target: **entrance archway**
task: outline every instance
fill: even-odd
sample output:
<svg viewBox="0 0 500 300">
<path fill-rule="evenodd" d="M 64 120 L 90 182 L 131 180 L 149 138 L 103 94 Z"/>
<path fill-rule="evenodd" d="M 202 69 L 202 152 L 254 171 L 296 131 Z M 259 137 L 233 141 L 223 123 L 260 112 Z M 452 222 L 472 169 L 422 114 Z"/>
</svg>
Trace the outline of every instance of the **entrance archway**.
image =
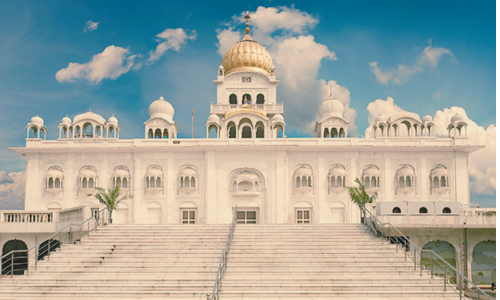
<svg viewBox="0 0 500 300">
<path fill-rule="evenodd" d="M 27 251 L 19 252 L 13 253 L 12 257 L 10 256 L 2 259 L 2 270 L 1 275 L 10 274 L 13 269 L 13 275 L 23 275 L 25 270 L 27 269 Z M 28 250 L 27 246 L 24 242 L 20 240 L 14 239 L 15 240 L 10 240 L 4 244 L 2 254 L 2 257 L 12 251 L 18 250 Z"/>
</svg>

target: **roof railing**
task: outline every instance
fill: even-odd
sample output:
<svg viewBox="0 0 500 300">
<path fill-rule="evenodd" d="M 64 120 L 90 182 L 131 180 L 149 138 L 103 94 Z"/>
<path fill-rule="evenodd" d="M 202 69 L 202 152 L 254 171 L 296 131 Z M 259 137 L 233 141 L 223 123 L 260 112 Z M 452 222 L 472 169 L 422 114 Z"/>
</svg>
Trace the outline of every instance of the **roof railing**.
<svg viewBox="0 0 500 300">
<path fill-rule="evenodd" d="M 400 251 L 404 251 L 405 257 L 405 261 L 410 258 L 414 263 L 414 271 L 419 270 L 421 277 L 423 269 L 430 270 L 431 279 L 437 276 L 443 278 L 443 290 L 446 291 L 448 286 L 459 295 L 460 299 L 476 299 L 480 300 L 489 299 L 496 299 L 482 290 L 443 258 L 433 250 L 420 248 L 409 239 L 395 227 L 389 223 L 382 223 L 369 211 L 363 207 L 364 216 L 363 223 L 377 236 L 382 237 L 382 245 L 386 239 L 391 243 L 396 245 L 396 252 Z M 424 258 L 426 260 L 426 264 L 421 263 Z"/>
<path fill-rule="evenodd" d="M 105 223 L 107 219 L 107 209 L 103 208 L 86 220 L 79 224 L 69 224 L 27 250 L 13 250 L 1 257 L 1 275 L 8 275 L 29 275 L 31 271 L 37 271 L 39 261 L 50 259 L 50 255 L 64 244 L 73 244 L 81 241 L 82 238 L 89 235 L 95 229 Z"/>
<path fill-rule="evenodd" d="M 237 206 L 236 204 L 231 224 L 230 225 L 226 241 L 226 245 L 224 250 L 222 252 L 220 260 L 216 278 L 214 286 L 212 293 L 206 293 L 206 300 L 218 300 L 222 285 L 222 280 L 224 277 L 227 267 L 228 259 L 232 241 L 233 240 L 237 217 Z"/>
</svg>

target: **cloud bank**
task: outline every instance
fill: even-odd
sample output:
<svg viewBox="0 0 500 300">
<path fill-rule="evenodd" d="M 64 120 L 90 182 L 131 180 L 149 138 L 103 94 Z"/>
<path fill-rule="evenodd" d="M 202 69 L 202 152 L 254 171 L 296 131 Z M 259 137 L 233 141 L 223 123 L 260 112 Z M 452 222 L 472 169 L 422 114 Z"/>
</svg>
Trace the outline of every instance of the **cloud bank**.
<svg viewBox="0 0 500 300">
<path fill-rule="evenodd" d="M 287 131 L 295 130 L 304 131 L 312 134 L 317 116 L 318 109 L 321 104 L 328 96 L 327 80 L 318 78 L 318 72 L 324 59 L 329 60 L 337 60 L 335 53 L 326 46 L 316 41 L 314 36 L 308 32 L 315 27 L 319 20 L 305 12 L 293 7 L 258 7 L 256 11 L 248 13 L 251 17 L 250 24 L 251 34 L 253 39 L 266 47 L 273 59 L 276 67 L 276 75 L 281 82 L 278 92 L 278 101 L 284 101 L 286 113 Z M 231 22 L 221 28 L 217 29 L 218 46 L 218 53 L 222 56 L 233 45 L 241 39 L 244 33 L 244 13 L 233 17 Z M 349 130 L 350 135 L 356 135 L 356 128 L 354 123 L 356 115 L 355 110 L 349 107 L 350 97 L 349 91 L 334 81 L 339 93 L 338 98 L 342 98 L 346 108 L 344 117 L 350 121 Z"/>
<path fill-rule="evenodd" d="M 93 84 L 98 84 L 104 79 L 115 79 L 129 71 L 134 64 L 137 55 L 132 55 L 128 48 L 127 48 L 112 45 L 105 48 L 104 51 L 93 56 L 92 60 L 84 64 L 70 62 L 67 68 L 59 70 L 56 74 L 56 80 L 60 82 L 74 82 L 78 79 L 84 79 Z"/>
<path fill-rule="evenodd" d="M 92 20 L 88 20 L 86 23 L 86 24 L 83 29 L 84 34 L 85 33 L 93 31 L 97 29 L 99 23 L 97 22 L 93 22 Z"/>
<path fill-rule="evenodd" d="M 25 171 L 16 172 L 12 172 L 8 174 L 2 170 L 0 173 L 0 210 L 9 209 L 24 209 L 25 187 L 25 182 L 26 178 Z M 2 178 L 7 178 L 7 180 L 2 180 Z"/>
<path fill-rule="evenodd" d="M 139 54 L 132 54 L 128 48 L 112 45 L 104 49 L 101 53 L 95 54 L 89 62 L 83 63 L 70 62 L 67 67 L 58 71 L 55 76 L 56 80 L 61 83 L 67 82 L 72 83 L 78 80 L 85 80 L 93 84 L 98 84 L 105 79 L 115 79 L 128 72 L 132 69 L 138 70 L 145 64 L 141 59 L 145 55 Z M 158 43 L 155 50 L 150 51 L 146 64 L 150 65 L 159 60 L 167 51 L 171 49 L 178 52 L 187 41 L 196 39 L 196 31 L 192 30 L 190 35 L 187 35 L 183 28 L 167 29 L 155 36 Z M 95 23 L 95 29 L 98 23 Z"/>
<path fill-rule="evenodd" d="M 380 69 L 377 62 L 375 61 L 369 63 L 370 68 L 379 83 L 387 85 L 391 82 L 397 84 L 402 84 L 415 74 L 422 73 L 425 69 L 427 67 L 433 70 L 437 69 L 439 63 L 444 56 L 448 56 L 455 60 L 453 53 L 449 49 L 443 48 L 436 48 L 429 44 L 416 59 L 415 64 L 411 65 L 400 64 L 396 69 L 388 68 L 384 70 Z"/>
<path fill-rule="evenodd" d="M 176 29 L 166 29 L 162 32 L 156 35 L 156 41 L 159 43 L 154 51 L 151 51 L 149 54 L 148 63 L 152 63 L 160 59 L 167 51 L 171 49 L 175 51 L 179 51 L 182 46 L 187 43 L 188 40 L 195 40 L 197 36 L 196 31 L 192 30 L 191 35 L 187 35 L 183 28 L 178 28 Z"/>
<path fill-rule="evenodd" d="M 468 125 L 469 144 L 473 145 L 485 145 L 486 147 L 470 154 L 469 166 L 471 186 L 471 190 L 476 193 L 486 195 L 496 195 L 496 126 L 493 124 L 489 125 L 486 129 L 467 117 L 467 114 L 464 108 L 454 106 L 452 107 L 436 111 L 432 121 L 435 123 L 436 136 L 441 137 L 448 137 L 448 133 L 447 128 L 450 123 L 452 117 L 457 113 L 463 116 Z M 365 131 L 365 137 L 372 137 L 372 127 L 375 119 L 379 114 L 386 117 L 401 110 L 399 106 L 395 104 L 393 98 L 389 97 L 386 100 L 378 99 L 370 103 L 367 108 L 369 112 L 368 120 L 370 125 Z"/>
</svg>

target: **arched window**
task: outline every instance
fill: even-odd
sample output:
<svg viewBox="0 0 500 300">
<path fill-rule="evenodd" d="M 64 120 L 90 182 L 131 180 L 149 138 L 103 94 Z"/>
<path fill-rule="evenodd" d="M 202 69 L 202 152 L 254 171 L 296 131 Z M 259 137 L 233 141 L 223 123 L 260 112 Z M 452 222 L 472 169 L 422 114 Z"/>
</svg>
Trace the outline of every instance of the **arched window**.
<svg viewBox="0 0 500 300">
<path fill-rule="evenodd" d="M 87 184 L 88 186 L 87 182 L 87 178 L 83 178 L 82 183 L 82 188 L 87 188 Z"/>
<path fill-rule="evenodd" d="M 122 181 L 122 188 L 128 188 L 127 182 L 127 178 L 123 178 Z"/>
<path fill-rule="evenodd" d="M 29 138 L 37 138 L 37 131 L 38 131 L 36 127 L 31 127 L 29 131 Z"/>
<path fill-rule="evenodd" d="M 393 214 L 397 214 L 401 213 L 401 209 L 398 207 L 394 207 L 392 211 Z"/>
<path fill-rule="evenodd" d="M 264 104 L 265 102 L 264 95 L 262 94 L 258 94 L 257 96 L 257 100 L 256 103 L 259 104 Z"/>
<path fill-rule="evenodd" d="M 399 187 L 405 187 L 405 182 L 404 177 L 400 177 L 399 180 Z"/>
<path fill-rule="evenodd" d="M 240 104 L 244 104 L 245 102 L 246 99 L 247 104 L 251 104 L 252 98 L 251 100 L 251 95 L 249 94 L 244 94 L 242 99 L 242 103 Z"/>
<path fill-rule="evenodd" d="M 218 136 L 218 129 L 215 125 L 211 125 L 209 128 L 209 138 L 217 138 Z"/>
<path fill-rule="evenodd" d="M 181 188 L 184 187 L 184 181 L 183 177 L 180 177 L 180 186 Z"/>
<path fill-rule="evenodd" d="M 158 188 L 162 187 L 161 180 L 161 178 L 159 177 L 157 177 L 156 182 L 156 187 Z"/>
<path fill-rule="evenodd" d="M 338 133 L 336 128 L 332 128 L 331 131 L 331 136 L 332 138 L 336 138 L 338 137 Z"/>
<path fill-rule="evenodd" d="M 329 137 L 329 132 L 328 128 L 325 128 L 324 131 L 324 136 L 325 138 Z"/>
<path fill-rule="evenodd" d="M 154 177 L 150 177 L 149 180 L 149 187 L 154 188 L 155 186 L 155 182 Z"/>
<path fill-rule="evenodd" d="M 345 136 L 345 132 L 343 128 L 340 128 L 339 134 L 339 138 L 340 137 L 344 138 Z"/>
<path fill-rule="evenodd" d="M 371 179 L 371 185 L 372 187 L 376 187 L 377 186 L 376 183 L 376 179 L 374 175 Z"/>
<path fill-rule="evenodd" d="M 168 130 L 166 129 L 164 129 L 163 134 L 163 138 L 169 138 Z"/>
<path fill-rule="evenodd" d="M 304 176 L 302 178 L 302 187 L 307 187 L 307 178 L 308 177 Z"/>
<path fill-rule="evenodd" d="M 297 177 L 296 180 L 296 187 L 300 187 L 301 185 L 300 177 Z"/>
<path fill-rule="evenodd" d="M 57 189 L 61 188 L 61 181 L 58 177 L 57 179 L 56 177 L 54 187 Z"/>
<path fill-rule="evenodd" d="M 311 177 L 308 177 L 308 187 L 312 187 L 312 181 Z"/>
<path fill-rule="evenodd" d="M 421 214 L 425 214 L 429 212 L 428 211 L 426 207 L 422 207 L 419 209 L 419 213 Z"/>
<path fill-rule="evenodd" d="M 194 187 L 192 188 L 196 187 L 195 178 L 193 177 L 191 177 L 191 187 Z"/>
<path fill-rule="evenodd" d="M 229 97 L 229 103 L 232 104 L 237 104 L 237 96 L 235 94 L 231 94 Z"/>
<path fill-rule="evenodd" d="M 336 184 L 335 178 L 333 175 L 331 178 L 331 185 L 329 186 L 334 187 L 336 186 L 335 182 Z"/>
<path fill-rule="evenodd" d="M 242 138 L 252 138 L 252 132 L 250 127 L 248 126 L 244 126 L 242 132 Z"/>
<path fill-rule="evenodd" d="M 436 175 L 436 177 L 434 177 L 433 183 L 433 187 L 436 188 L 440 187 L 439 186 L 439 179 Z"/>
<path fill-rule="evenodd" d="M 149 139 L 153 139 L 154 138 L 153 134 L 153 130 L 151 129 L 149 129 L 148 132 L 148 137 Z"/>
<path fill-rule="evenodd" d="M 407 176 L 406 179 L 406 185 L 407 187 L 411 187 L 412 185 L 411 181 L 411 177 L 409 176 Z"/>
<path fill-rule="evenodd" d="M 88 187 L 90 188 L 94 188 L 94 179 L 93 178 L 89 178 L 88 183 Z"/>
<path fill-rule="evenodd" d="M 232 125 L 234 126 L 230 126 L 229 129 L 229 138 L 236 138 L 236 126 Z"/>
<path fill-rule="evenodd" d="M 442 213 L 445 214 L 451 214 L 451 209 L 449 207 L 445 207 L 444 209 L 443 207 Z"/>
<path fill-rule="evenodd" d="M 365 188 L 370 188 L 370 178 L 369 177 L 365 177 Z"/>
<path fill-rule="evenodd" d="M 157 129 L 155 130 L 155 134 L 154 138 L 157 139 L 161 139 L 162 135 L 161 129 Z"/>
<path fill-rule="evenodd" d="M 441 176 L 441 187 L 446 187 L 446 185 L 447 187 L 446 180 L 445 176 Z"/>
<path fill-rule="evenodd" d="M 10 257 L 5 257 L 2 261 L 2 270 L 1 274 L 6 275 L 10 275 L 13 268 L 13 275 L 23 275 L 28 266 L 27 259 L 27 251 L 25 252 L 17 252 L 13 254 L 13 262 Z M 4 244 L 2 251 L 2 256 L 6 255 L 12 251 L 21 250 L 28 250 L 27 244 L 20 240 L 15 239 L 9 241 Z"/>
<path fill-rule="evenodd" d="M 259 126 L 257 127 L 256 138 L 264 138 L 264 128 L 263 126 Z"/>
<path fill-rule="evenodd" d="M 48 184 L 48 188 L 54 188 L 53 182 L 53 178 L 49 178 Z"/>
</svg>

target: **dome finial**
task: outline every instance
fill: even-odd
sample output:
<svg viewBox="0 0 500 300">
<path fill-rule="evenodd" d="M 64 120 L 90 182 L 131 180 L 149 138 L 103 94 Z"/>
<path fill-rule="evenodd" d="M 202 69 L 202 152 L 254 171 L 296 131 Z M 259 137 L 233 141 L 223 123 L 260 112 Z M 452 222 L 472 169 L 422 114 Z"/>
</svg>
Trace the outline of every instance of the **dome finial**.
<svg viewBox="0 0 500 300">
<path fill-rule="evenodd" d="M 245 16 L 244 17 L 246 20 L 246 24 L 245 33 L 248 34 L 250 33 L 249 25 L 249 21 L 250 17 L 249 12 L 247 11 Z"/>
</svg>

